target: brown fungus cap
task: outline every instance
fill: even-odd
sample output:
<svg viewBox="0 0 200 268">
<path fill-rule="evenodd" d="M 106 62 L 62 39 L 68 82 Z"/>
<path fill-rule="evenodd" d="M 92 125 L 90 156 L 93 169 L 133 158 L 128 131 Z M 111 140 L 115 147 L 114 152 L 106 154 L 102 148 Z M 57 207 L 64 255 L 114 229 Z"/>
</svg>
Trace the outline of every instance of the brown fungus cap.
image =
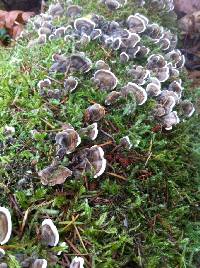
<svg viewBox="0 0 200 268">
<path fill-rule="evenodd" d="M 127 20 L 127 24 L 130 31 L 134 33 L 141 33 L 145 31 L 146 27 L 146 25 L 143 19 L 140 17 L 136 15 L 130 15 Z"/>
<path fill-rule="evenodd" d="M 146 102 L 147 98 L 147 94 L 145 90 L 140 86 L 134 83 L 128 82 L 128 84 L 121 89 L 121 92 L 124 97 L 128 96 L 129 94 L 133 94 L 135 98 L 138 105 L 142 105 Z"/>
<path fill-rule="evenodd" d="M 95 27 L 95 23 L 91 20 L 86 18 L 77 18 L 74 22 L 74 26 L 75 30 L 76 30 L 82 34 L 84 33 L 88 35 L 90 35 L 92 31 L 93 31 Z"/>
<path fill-rule="evenodd" d="M 96 122 L 102 119 L 105 115 L 105 108 L 99 104 L 95 103 L 97 104 L 94 104 L 88 107 L 85 112 L 85 121 L 88 122 Z"/>
<path fill-rule="evenodd" d="M 43 185 L 54 186 L 59 184 L 63 184 L 67 178 L 72 176 L 72 171 L 65 167 L 61 165 L 53 164 L 49 166 L 40 171 L 38 174 L 41 180 L 41 182 Z"/>
<path fill-rule="evenodd" d="M 10 238 L 12 230 L 12 223 L 10 211 L 6 208 L 4 207 L 0 207 L 0 245 L 5 245 L 3 244 L 7 243 Z"/>
<path fill-rule="evenodd" d="M 82 7 L 78 5 L 69 5 L 67 9 L 67 15 L 70 17 L 74 18 L 80 16 L 82 12 Z"/>
<path fill-rule="evenodd" d="M 55 141 L 56 139 L 56 144 L 60 146 L 59 147 L 65 148 L 66 150 L 66 154 L 69 154 L 75 150 L 77 146 L 81 143 L 81 139 L 77 132 L 72 128 L 68 128 L 56 134 Z"/>
<path fill-rule="evenodd" d="M 52 247 L 57 245 L 59 241 L 59 235 L 58 231 L 56 227 L 51 219 L 46 219 L 42 222 L 41 231 L 41 243 L 44 245 L 48 246 L 52 246 Z"/>
<path fill-rule="evenodd" d="M 117 86 L 118 82 L 118 80 L 114 73 L 108 70 L 100 69 L 102 70 L 97 70 L 94 75 L 93 80 L 97 86 L 99 88 L 103 90 L 111 91 L 112 90 Z"/>
<path fill-rule="evenodd" d="M 107 104 L 108 106 L 116 103 L 122 95 L 121 92 L 115 91 L 111 91 L 106 97 L 105 102 L 106 106 Z"/>
<path fill-rule="evenodd" d="M 31 266 L 31 268 L 47 268 L 47 261 L 44 259 L 36 259 Z"/>
</svg>

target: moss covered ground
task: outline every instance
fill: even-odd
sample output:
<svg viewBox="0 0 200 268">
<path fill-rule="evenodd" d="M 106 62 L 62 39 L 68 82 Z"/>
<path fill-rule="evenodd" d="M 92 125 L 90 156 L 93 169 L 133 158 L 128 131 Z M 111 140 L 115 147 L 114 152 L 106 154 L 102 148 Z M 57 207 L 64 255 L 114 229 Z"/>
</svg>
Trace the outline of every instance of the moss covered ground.
<svg viewBox="0 0 200 268">
<path fill-rule="evenodd" d="M 71 53 L 74 48 L 73 43 L 67 43 L 62 39 L 31 48 L 27 47 L 28 39 L 35 35 L 30 29 L 30 33 L 12 47 L 0 48 L 0 205 L 11 208 L 13 223 L 13 234 L 8 244 L 2 246 L 7 252 L 8 267 L 20 267 L 15 258 L 16 254 L 34 254 L 49 259 L 49 250 L 41 246 L 39 240 L 39 230 L 42 220 L 50 216 L 58 228 L 61 242 L 66 242 L 66 246 L 62 247 L 63 253 L 52 267 L 67 267 L 68 260 L 77 254 L 85 257 L 87 267 L 105 268 L 124 267 L 172 268 L 179 267 L 200 267 L 200 213 L 199 209 L 200 193 L 200 121 L 198 111 L 190 119 L 178 125 L 171 131 L 155 131 L 156 122 L 149 115 L 154 103 L 151 99 L 145 105 L 136 109 L 132 101 L 123 103 L 123 101 L 113 108 L 106 108 L 106 117 L 99 123 L 100 134 L 97 140 L 91 144 L 102 144 L 109 164 L 104 175 L 95 180 L 90 178 L 70 179 L 60 186 L 48 187 L 42 186 L 37 172 L 51 163 L 55 153 L 54 135 L 61 129 L 62 123 L 71 123 L 76 130 L 82 127 L 84 111 L 93 102 L 104 104 L 105 93 L 94 88 L 90 73 L 78 76 L 80 85 L 76 91 L 60 101 L 56 100 L 47 100 L 40 96 L 37 86 L 38 81 L 49 76 L 48 69 L 52 63 L 52 54 L 61 51 L 66 54 Z M 120 19 L 138 11 L 148 16 L 151 20 L 177 32 L 175 18 L 169 18 L 167 13 L 160 16 L 149 9 L 136 9 L 132 0 L 127 7 L 112 14 L 106 8 L 94 1 L 81 1 L 74 1 L 83 6 L 85 14 L 95 13 L 104 15 L 108 19 Z M 93 62 L 102 58 L 112 67 L 122 86 L 127 81 L 126 70 L 115 55 L 93 41 L 83 49 Z M 131 151 L 113 152 L 112 137 L 117 141 L 128 134 L 134 146 Z M 200 94 L 200 89 L 190 90 L 190 83 L 185 70 L 182 75 L 184 82 L 184 94 L 196 104 Z M 3 131 L 5 125 L 13 126 L 17 130 L 13 138 L 7 138 Z M 60 88 L 58 81 L 63 81 L 64 74 L 50 74 L 54 80 L 53 87 Z M 39 132 L 34 139 L 30 132 L 35 129 Z M 62 248 L 58 246 L 50 250 L 56 253 Z M 63 159 L 63 165 L 69 161 L 71 157 Z M 158 48 L 151 46 L 153 53 Z M 82 146 L 86 146 L 89 141 L 85 141 Z M 135 64 L 143 63 L 136 59 Z"/>
</svg>

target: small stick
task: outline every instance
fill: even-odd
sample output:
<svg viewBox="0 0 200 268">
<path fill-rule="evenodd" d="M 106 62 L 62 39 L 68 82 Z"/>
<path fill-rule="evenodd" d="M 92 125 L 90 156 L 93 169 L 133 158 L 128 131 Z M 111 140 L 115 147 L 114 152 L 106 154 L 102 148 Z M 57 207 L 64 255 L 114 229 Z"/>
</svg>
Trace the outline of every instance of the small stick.
<svg viewBox="0 0 200 268">
<path fill-rule="evenodd" d="M 62 231 L 64 231 L 71 225 L 73 225 L 78 218 L 79 217 L 79 213 L 77 216 L 73 217 L 73 219 L 64 227 Z"/>
<path fill-rule="evenodd" d="M 50 127 L 53 129 L 55 129 L 55 127 L 47 121 L 44 119 L 42 118 L 40 119 Z"/>
<path fill-rule="evenodd" d="M 110 140 L 112 140 L 115 145 L 116 143 L 113 137 L 111 137 L 113 136 L 101 129 L 100 130 L 102 133 L 110 138 L 112 139 Z"/>
<path fill-rule="evenodd" d="M 85 252 L 88 253 L 86 248 L 84 244 L 78 229 L 77 228 L 74 222 L 73 225 L 77 234 L 78 237 L 81 243 L 83 248 L 84 248 Z M 74 218 L 72 215 L 72 220 L 74 220 Z"/>
<path fill-rule="evenodd" d="M 83 177 L 85 184 L 87 191 L 89 189 L 88 186 L 88 181 L 86 176 Z"/>
<path fill-rule="evenodd" d="M 22 237 L 23 233 L 26 223 L 29 213 L 30 209 L 29 207 L 25 212 L 22 224 L 20 230 L 20 234 L 21 232 L 20 237 Z"/>
<path fill-rule="evenodd" d="M 48 69 L 38 64 L 34 64 L 34 66 L 38 67 L 46 71 L 48 71 Z"/>
<path fill-rule="evenodd" d="M 85 255 L 81 254 L 79 250 L 67 239 L 65 239 L 65 240 L 69 246 L 73 249 L 73 251 L 77 253 L 78 255 L 83 256 L 83 257 L 85 261 L 85 263 L 89 266 L 87 267 L 91 267 L 92 268 L 90 264 L 87 260 L 88 259 L 84 258 Z"/>
<path fill-rule="evenodd" d="M 49 76 L 46 75 L 44 76 L 51 80 L 59 84 L 63 85 L 63 83 Z"/>
<path fill-rule="evenodd" d="M 125 177 L 114 173 L 108 172 L 105 173 L 109 175 L 110 175 L 123 180 L 126 181 L 127 181 L 127 177 L 126 179 Z"/>
<path fill-rule="evenodd" d="M 150 158 L 151 158 L 152 154 L 151 150 L 152 150 L 153 143 L 153 139 L 151 139 L 150 144 L 150 146 L 148 152 L 148 157 L 147 158 L 144 166 L 146 167 Z"/>
<path fill-rule="evenodd" d="M 74 256 L 78 255 L 76 254 L 70 253 L 72 254 L 68 253 L 65 253 L 66 256 Z M 80 256 L 87 256 L 91 254 L 80 254 L 82 253 L 78 254 Z"/>
<path fill-rule="evenodd" d="M 152 152 L 150 152 L 147 158 L 144 166 L 146 167 L 152 155 Z"/>
<path fill-rule="evenodd" d="M 103 147 L 108 145 L 113 144 L 113 141 L 108 141 L 106 142 L 101 144 L 97 144 L 98 146 Z"/>
</svg>

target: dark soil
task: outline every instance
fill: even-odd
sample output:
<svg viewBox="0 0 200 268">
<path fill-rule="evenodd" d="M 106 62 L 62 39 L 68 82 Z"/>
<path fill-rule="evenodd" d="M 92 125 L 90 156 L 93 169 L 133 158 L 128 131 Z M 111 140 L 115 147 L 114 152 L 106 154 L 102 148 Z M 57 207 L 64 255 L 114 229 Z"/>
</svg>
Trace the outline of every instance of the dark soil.
<svg viewBox="0 0 200 268">
<path fill-rule="evenodd" d="M 34 13 L 39 13 L 41 9 L 42 1 L 43 0 L 0 0 L 0 6 L 4 6 L 5 10 L 9 11 L 14 10 L 32 11 L 36 12 Z"/>
</svg>

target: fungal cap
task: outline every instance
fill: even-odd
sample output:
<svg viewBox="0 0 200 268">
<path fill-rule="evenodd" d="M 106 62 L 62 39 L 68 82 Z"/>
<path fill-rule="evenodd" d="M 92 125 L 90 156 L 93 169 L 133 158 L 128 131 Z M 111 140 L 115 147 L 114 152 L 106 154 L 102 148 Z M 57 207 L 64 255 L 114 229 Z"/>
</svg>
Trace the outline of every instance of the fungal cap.
<svg viewBox="0 0 200 268">
<path fill-rule="evenodd" d="M 58 244 L 59 240 L 59 234 L 57 228 L 54 224 L 52 220 L 50 219 L 46 219 L 44 220 L 43 220 L 42 224 L 42 228 L 45 228 L 43 227 L 48 226 L 50 229 L 52 233 L 52 235 L 55 237 L 53 238 L 54 242 L 53 243 L 51 242 L 48 243 L 49 246 L 56 246 Z"/>
<path fill-rule="evenodd" d="M 96 103 L 92 105 L 87 108 L 85 112 L 85 121 L 87 122 L 89 121 L 96 122 L 102 119 L 105 115 L 105 108 L 99 104 L 97 103 Z"/>
<path fill-rule="evenodd" d="M 84 33 L 91 34 L 92 30 L 94 30 L 95 26 L 96 26 L 94 22 L 91 20 L 87 18 L 83 18 L 83 17 L 81 18 L 77 18 L 74 22 L 74 26 L 75 30 L 82 32 L 82 29 L 85 28 L 84 31 L 87 31 Z"/>
<path fill-rule="evenodd" d="M 77 87 L 78 86 L 78 82 L 77 78 L 73 77 L 74 76 L 69 76 L 64 82 L 64 87 L 68 90 L 70 91 L 68 92 L 73 92 Z"/>
<path fill-rule="evenodd" d="M 117 86 L 118 82 L 118 80 L 114 73 L 113 74 L 110 70 L 106 70 L 102 69 L 101 70 L 97 70 L 94 75 L 94 81 L 98 83 L 96 84 L 102 89 L 112 90 L 113 89 Z"/>
<path fill-rule="evenodd" d="M 146 25 L 149 23 L 149 19 L 145 16 L 139 13 L 137 13 L 134 15 L 140 18 L 144 21 Z"/>
<path fill-rule="evenodd" d="M 147 94 L 144 88 L 136 84 L 137 83 L 128 82 L 128 84 L 124 87 L 123 87 L 121 91 L 123 96 L 124 94 L 125 96 L 129 93 L 133 93 L 136 98 L 137 104 L 139 105 L 143 105 L 147 100 Z"/>
<path fill-rule="evenodd" d="M 5 252 L 3 248 L 0 248 L 0 259 L 4 257 L 6 253 Z"/>
<path fill-rule="evenodd" d="M 92 127 L 92 131 L 93 129 L 92 133 L 91 137 L 90 135 L 91 140 L 95 140 L 97 138 L 98 134 L 98 126 L 96 122 L 91 125 Z"/>
<path fill-rule="evenodd" d="M 43 34 L 39 35 L 39 36 L 37 40 L 37 44 L 42 44 L 46 43 L 47 39 L 46 34 Z"/>
<path fill-rule="evenodd" d="M 69 5 L 67 9 L 67 15 L 71 17 L 75 17 L 81 14 L 82 9 L 83 8 L 78 5 Z"/>
<path fill-rule="evenodd" d="M 185 100 L 180 103 L 181 105 L 181 107 L 183 111 L 185 116 L 189 118 L 190 117 L 192 116 L 195 111 L 195 108 L 193 104 L 189 100 Z"/>
<path fill-rule="evenodd" d="M 111 10 L 116 10 L 120 8 L 121 6 L 121 4 L 116 0 L 105 0 L 104 4 Z"/>
<path fill-rule="evenodd" d="M 32 265 L 31 268 L 47 268 L 47 260 L 45 259 L 36 259 Z"/>
<path fill-rule="evenodd" d="M 80 132 L 79 133 L 83 135 L 87 135 L 92 141 L 96 139 L 98 135 L 98 126 L 96 122 L 92 124 L 85 128 L 80 129 Z"/>
<path fill-rule="evenodd" d="M 81 142 L 81 139 L 77 132 L 72 128 L 73 129 L 69 129 L 69 128 L 56 134 L 55 141 L 56 139 L 56 144 L 58 144 L 62 147 L 66 148 L 66 153 L 69 154 L 73 151 L 75 150 L 75 148 L 79 146 Z"/>
<path fill-rule="evenodd" d="M 146 29 L 146 24 L 144 20 L 145 19 L 143 19 L 140 17 L 136 15 L 130 15 L 127 20 L 127 23 L 129 27 L 130 32 L 131 31 L 133 31 L 137 33 L 141 33 L 145 31 Z"/>
<path fill-rule="evenodd" d="M 55 35 L 59 37 L 64 37 L 66 29 L 65 27 L 60 27 L 55 30 L 54 35 Z"/>
<path fill-rule="evenodd" d="M 55 186 L 53 185 L 63 184 L 67 178 L 71 176 L 72 175 L 72 171 L 66 167 L 65 167 L 61 165 L 59 166 L 53 164 L 49 166 L 38 172 L 38 174 L 41 180 L 41 183 L 44 185 Z"/>
<path fill-rule="evenodd" d="M 10 211 L 6 208 L 4 207 L 0 207 L 0 239 L 0 245 L 7 243 L 10 238 L 12 230 L 12 223 Z"/>
<path fill-rule="evenodd" d="M 161 82 L 157 79 L 159 78 L 154 77 L 150 77 L 150 82 L 157 85 L 161 88 Z"/>
<path fill-rule="evenodd" d="M 146 88 L 146 91 L 148 95 L 156 97 L 157 96 L 161 94 L 161 90 L 160 86 L 156 85 L 158 84 L 153 83 L 149 83 Z"/>
<path fill-rule="evenodd" d="M 70 265 L 70 268 L 84 268 L 84 265 L 83 267 L 84 263 L 84 259 L 82 257 L 78 257 L 76 256 L 72 261 Z"/>
<path fill-rule="evenodd" d="M 122 41 L 121 37 L 118 37 L 114 39 L 112 46 L 114 50 L 119 50 L 120 47 L 122 43 Z"/>
<path fill-rule="evenodd" d="M 167 130 L 171 130 L 174 124 L 175 125 L 177 124 L 180 123 L 180 120 L 178 116 L 176 111 L 174 111 L 164 116 L 163 119 L 164 128 Z"/>
<path fill-rule="evenodd" d="M 122 52 L 120 55 L 120 61 L 121 63 L 125 63 L 129 61 L 129 56 L 126 52 Z"/>
<path fill-rule="evenodd" d="M 105 100 L 105 104 L 107 105 L 111 105 L 115 103 L 121 96 L 121 92 L 115 91 L 111 91 L 107 96 Z"/>
<path fill-rule="evenodd" d="M 127 136 L 125 136 L 121 138 L 120 141 L 120 145 L 125 147 L 130 150 L 132 148 L 133 144 L 131 142 L 129 137 Z"/>
<path fill-rule="evenodd" d="M 156 76 L 159 80 L 160 82 L 164 82 L 168 80 L 169 78 L 169 68 L 168 67 L 165 67 L 158 69 L 158 71 Z"/>
<path fill-rule="evenodd" d="M 102 148 L 99 146 L 95 145 L 91 147 L 90 150 L 98 150 L 99 157 L 100 158 L 96 160 L 96 158 L 93 162 L 95 163 L 96 161 L 97 171 L 94 176 L 94 178 L 96 178 L 102 175 L 104 172 L 106 168 L 106 159 L 104 157 L 104 152 Z M 97 166 L 100 165 L 99 167 Z"/>
<path fill-rule="evenodd" d="M 96 40 L 98 38 L 102 35 L 102 30 L 100 29 L 95 29 L 91 32 L 90 36 L 92 40 Z"/>
<path fill-rule="evenodd" d="M 104 69 L 105 70 L 109 70 L 110 72 L 110 67 L 109 66 L 106 62 L 102 60 L 98 60 L 95 64 L 95 68 L 98 70 Z"/>
<path fill-rule="evenodd" d="M 49 79 L 46 79 L 39 81 L 38 84 L 39 89 L 41 89 L 45 87 L 49 87 L 51 84 L 51 80 Z"/>
</svg>

